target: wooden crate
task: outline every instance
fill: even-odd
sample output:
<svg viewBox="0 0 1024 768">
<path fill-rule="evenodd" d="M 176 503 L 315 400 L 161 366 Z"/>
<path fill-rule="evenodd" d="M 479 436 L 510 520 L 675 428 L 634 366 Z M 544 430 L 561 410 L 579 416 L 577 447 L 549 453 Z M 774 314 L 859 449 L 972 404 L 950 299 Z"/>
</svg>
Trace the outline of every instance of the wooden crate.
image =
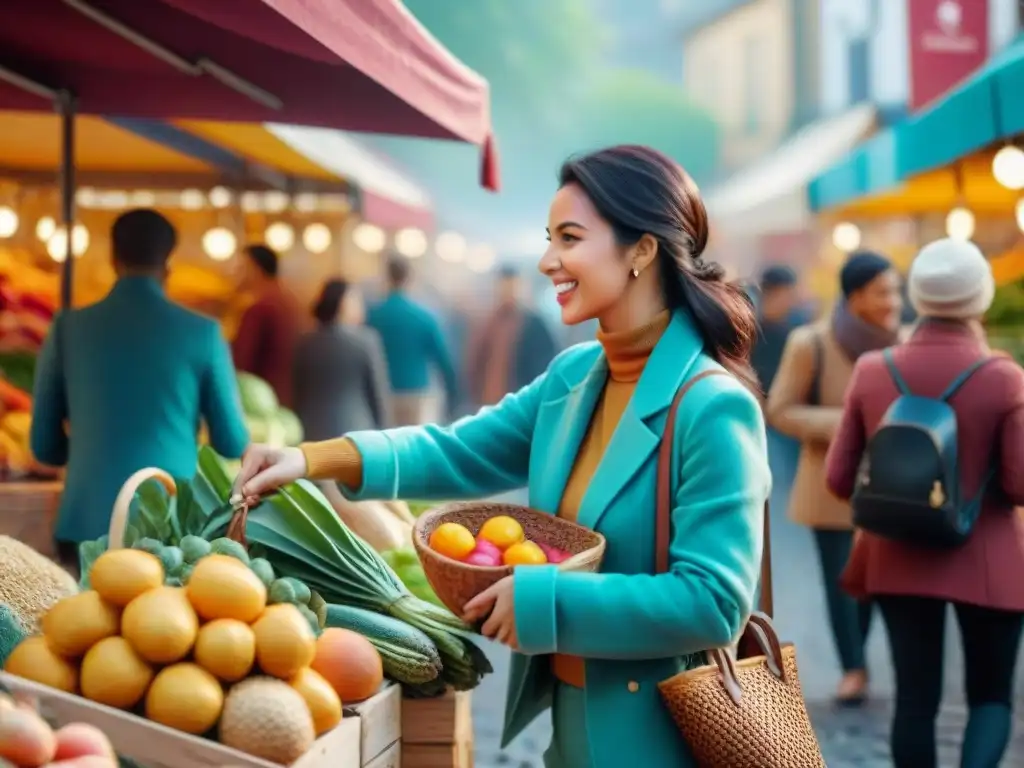
<svg viewBox="0 0 1024 768">
<path fill-rule="evenodd" d="M 0 535 L 7 535 L 28 545 L 46 557 L 55 558 L 57 553 L 54 545 L 53 534 L 56 515 L 63 489 L 63 482 L 56 481 L 0 481 Z"/>
<path fill-rule="evenodd" d="M 402 699 L 402 768 L 473 768 L 473 731 L 470 693 L 450 691 L 441 697 L 428 699 Z"/>
<path fill-rule="evenodd" d="M 210 740 L 182 733 L 134 715 L 4 673 L 0 672 L 0 685 L 13 693 L 28 695 L 38 701 L 41 713 L 48 719 L 59 724 L 81 722 L 95 726 L 108 735 L 117 753 L 149 768 L 281 768 L 281 766 L 226 747 Z M 361 703 L 345 709 L 345 716 L 338 727 L 321 737 L 305 755 L 292 764 L 291 768 L 401 768 L 401 697 L 397 686 L 387 685 L 375 696 Z"/>
</svg>

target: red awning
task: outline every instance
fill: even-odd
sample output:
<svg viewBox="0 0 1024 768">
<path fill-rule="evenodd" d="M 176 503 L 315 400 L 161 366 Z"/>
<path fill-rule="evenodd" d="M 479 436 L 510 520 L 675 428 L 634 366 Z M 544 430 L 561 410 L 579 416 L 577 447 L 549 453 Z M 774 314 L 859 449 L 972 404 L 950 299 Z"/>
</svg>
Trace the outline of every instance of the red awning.
<svg viewBox="0 0 1024 768">
<path fill-rule="evenodd" d="M 482 146 L 484 153 L 483 183 L 490 188 L 498 186 L 492 146 L 488 83 L 456 59 L 434 39 L 397 0 L 7 0 L 0 4 L 0 109 L 51 110 L 49 99 L 4 82 L 5 74 L 14 73 L 54 90 L 69 90 L 76 96 L 78 112 L 100 115 L 289 123 L 379 133 L 462 140 Z"/>
</svg>

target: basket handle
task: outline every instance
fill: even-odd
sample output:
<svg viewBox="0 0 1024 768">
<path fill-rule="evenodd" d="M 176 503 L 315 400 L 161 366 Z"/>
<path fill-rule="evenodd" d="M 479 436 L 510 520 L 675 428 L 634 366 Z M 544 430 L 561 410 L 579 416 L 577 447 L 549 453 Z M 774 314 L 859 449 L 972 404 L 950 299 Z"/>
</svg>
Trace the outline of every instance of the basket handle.
<svg viewBox="0 0 1024 768">
<path fill-rule="evenodd" d="M 167 472 L 158 468 L 151 467 L 138 470 L 125 481 L 116 498 L 114 505 L 110 523 L 108 549 L 122 549 L 124 545 L 124 536 L 130 510 L 130 505 L 139 487 L 148 480 L 154 479 L 159 481 L 171 496 L 176 495 L 177 488 L 173 479 Z"/>
<path fill-rule="evenodd" d="M 763 613 L 753 613 L 749 619 L 740 642 L 740 646 L 752 644 L 759 648 L 769 671 L 785 684 L 786 674 L 783 660 L 781 643 L 770 619 Z M 708 658 L 719 670 L 722 685 L 727 694 L 734 703 L 739 705 L 742 697 L 742 686 L 739 681 L 734 658 L 727 649 L 718 648 L 707 651 Z"/>
</svg>

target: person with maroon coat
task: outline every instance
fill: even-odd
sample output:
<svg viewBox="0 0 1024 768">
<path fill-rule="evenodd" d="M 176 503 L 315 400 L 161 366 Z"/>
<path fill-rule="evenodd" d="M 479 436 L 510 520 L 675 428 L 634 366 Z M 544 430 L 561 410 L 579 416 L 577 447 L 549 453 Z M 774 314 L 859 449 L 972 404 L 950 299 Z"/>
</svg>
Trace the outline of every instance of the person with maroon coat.
<svg viewBox="0 0 1024 768">
<path fill-rule="evenodd" d="M 980 320 L 993 301 L 994 285 L 991 269 L 980 250 L 971 243 L 944 238 L 923 248 L 910 268 L 909 296 L 921 319 L 910 339 L 892 349 L 893 361 L 911 394 L 935 399 L 962 373 L 980 360 L 991 357 L 948 399 L 957 421 L 958 470 L 963 499 L 982 498 L 979 515 L 966 543 L 948 549 L 897 541 L 860 530 L 842 581 L 852 595 L 877 601 L 887 627 L 896 677 L 896 703 L 891 739 L 896 768 L 931 768 L 936 765 L 935 722 L 942 694 L 944 626 L 948 603 L 954 607 L 964 647 L 967 704 L 970 710 L 963 743 L 961 765 L 965 768 L 995 768 L 999 763 L 1010 737 L 1015 665 L 1024 624 L 1024 518 L 1015 507 L 1024 504 L 1024 371 L 1014 360 L 989 350 Z M 827 487 L 844 500 L 853 494 L 862 455 L 890 405 L 900 396 L 881 352 L 871 352 L 858 359 L 847 393 L 842 419 L 826 459 Z"/>
<path fill-rule="evenodd" d="M 244 312 L 232 349 L 235 366 L 238 371 L 250 373 L 267 381 L 274 390 L 282 406 L 293 407 L 293 359 L 300 331 L 299 317 L 295 305 L 278 281 L 278 255 L 265 245 L 248 245 L 245 251 L 246 260 L 245 287 L 255 291 L 257 301 Z"/>
</svg>

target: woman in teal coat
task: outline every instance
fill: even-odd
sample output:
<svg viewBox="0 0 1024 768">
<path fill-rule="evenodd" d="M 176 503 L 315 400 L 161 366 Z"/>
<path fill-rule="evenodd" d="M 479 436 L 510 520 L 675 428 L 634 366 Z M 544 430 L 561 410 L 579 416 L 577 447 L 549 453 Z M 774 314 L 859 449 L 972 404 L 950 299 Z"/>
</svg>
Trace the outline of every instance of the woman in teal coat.
<svg viewBox="0 0 1024 768">
<path fill-rule="evenodd" d="M 341 438 L 284 450 L 254 445 L 246 454 L 236 488 L 245 495 L 256 495 L 303 476 L 336 479 L 351 498 L 480 498 L 528 485 L 531 507 L 572 519 L 604 534 L 609 544 L 600 574 L 563 573 L 551 565 L 522 567 L 465 606 L 467 621 L 488 616 L 482 631 L 515 650 L 508 692 L 504 738 L 506 744 L 547 708 L 553 709 L 554 737 L 544 764 L 559 768 L 619 768 L 629 764 L 666 768 L 695 764 L 660 698 L 656 683 L 703 661 L 702 651 L 732 644 L 752 609 L 762 545 L 762 510 L 770 489 L 764 424 L 748 357 L 755 330 L 754 314 L 743 292 L 724 281 L 721 267 L 701 258 L 708 235 L 707 215 L 695 185 L 676 163 L 651 149 L 623 145 L 574 159 L 564 164 L 548 222 L 549 245 L 539 269 L 554 282 L 564 323 L 600 320 L 599 341 L 573 346 L 555 359 L 545 374 L 492 407 L 452 424 L 349 434 Z M 669 405 L 682 384 L 708 369 L 732 374 L 703 377 L 685 396 L 675 428 L 671 488 L 673 504 L 669 571 L 655 574 L 656 463 Z"/>
</svg>

